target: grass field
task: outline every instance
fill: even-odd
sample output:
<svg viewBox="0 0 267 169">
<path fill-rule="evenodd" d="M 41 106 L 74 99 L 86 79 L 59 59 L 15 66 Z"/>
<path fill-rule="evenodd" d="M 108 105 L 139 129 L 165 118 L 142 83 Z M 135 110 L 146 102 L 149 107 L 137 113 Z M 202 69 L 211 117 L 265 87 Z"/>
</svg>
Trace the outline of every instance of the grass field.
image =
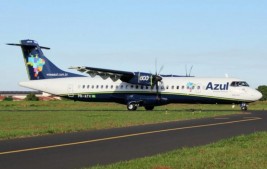
<svg viewBox="0 0 267 169">
<path fill-rule="evenodd" d="M 216 143 L 198 147 L 190 148 L 186 148 L 180 149 L 166 153 L 153 156 L 125 162 L 122 162 L 106 166 L 97 166 L 90 169 L 137 169 L 135 168 L 142 169 L 267 169 L 267 132 L 261 132 L 245 136 L 240 136 L 229 139 L 222 140 Z"/>
<path fill-rule="evenodd" d="M 169 121 L 190 119 L 210 117 L 223 115 L 227 115 L 240 112 L 239 105 L 232 109 L 230 105 L 199 105 L 173 104 L 165 106 L 156 107 L 155 111 L 146 111 L 142 108 L 138 109 L 138 111 L 132 112 L 127 111 L 125 106 L 111 103 L 90 103 L 66 101 L 58 101 L 28 102 L 24 101 L 20 102 L 12 102 L 4 101 L 0 103 L 0 139 L 7 139 L 40 135 L 71 132 L 86 130 L 92 130 L 108 128 L 123 127 L 137 125 L 156 123 Z M 251 104 L 250 109 L 258 110 L 267 109 L 266 102 L 260 103 Z"/>
</svg>

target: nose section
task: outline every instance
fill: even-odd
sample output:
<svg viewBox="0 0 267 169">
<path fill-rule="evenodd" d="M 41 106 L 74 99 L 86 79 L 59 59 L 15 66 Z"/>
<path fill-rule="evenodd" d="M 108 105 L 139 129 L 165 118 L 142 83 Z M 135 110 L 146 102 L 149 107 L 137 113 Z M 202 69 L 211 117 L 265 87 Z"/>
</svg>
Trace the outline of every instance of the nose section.
<svg viewBox="0 0 267 169">
<path fill-rule="evenodd" d="M 255 94 L 256 100 L 257 100 L 261 99 L 263 95 L 262 94 L 262 93 L 256 90 Z"/>
<path fill-rule="evenodd" d="M 262 96 L 262 93 L 255 89 L 251 88 L 247 90 L 247 94 L 249 95 L 247 95 L 249 99 L 247 100 L 256 101 L 257 101 L 262 98 L 263 94 Z"/>
<path fill-rule="evenodd" d="M 262 98 L 263 94 L 262 96 L 262 93 L 257 90 L 253 89 L 253 92 L 251 93 L 254 101 L 256 101 Z"/>
</svg>

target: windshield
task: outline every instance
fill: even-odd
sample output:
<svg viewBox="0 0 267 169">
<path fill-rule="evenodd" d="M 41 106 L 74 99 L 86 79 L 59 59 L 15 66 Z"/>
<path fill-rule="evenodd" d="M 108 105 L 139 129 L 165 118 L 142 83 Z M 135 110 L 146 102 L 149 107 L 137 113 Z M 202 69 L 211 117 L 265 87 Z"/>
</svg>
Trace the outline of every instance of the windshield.
<svg viewBox="0 0 267 169">
<path fill-rule="evenodd" d="M 248 83 L 244 81 L 233 81 L 231 84 L 231 86 L 236 87 L 240 86 L 244 86 L 249 87 Z"/>
</svg>

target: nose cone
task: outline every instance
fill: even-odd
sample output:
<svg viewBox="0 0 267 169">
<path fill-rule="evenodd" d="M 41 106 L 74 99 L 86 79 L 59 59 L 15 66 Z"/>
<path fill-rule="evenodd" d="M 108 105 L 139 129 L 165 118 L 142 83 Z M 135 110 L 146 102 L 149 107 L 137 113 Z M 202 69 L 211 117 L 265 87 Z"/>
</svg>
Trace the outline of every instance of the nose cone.
<svg viewBox="0 0 267 169">
<path fill-rule="evenodd" d="M 262 98 L 263 94 L 262 96 L 262 93 L 255 89 L 251 88 L 248 90 L 247 91 L 248 96 L 247 94 L 248 98 L 248 100 L 255 101 L 257 101 Z"/>
<path fill-rule="evenodd" d="M 256 90 L 255 93 L 256 100 L 260 100 L 262 97 L 263 96 L 262 93 Z"/>
</svg>

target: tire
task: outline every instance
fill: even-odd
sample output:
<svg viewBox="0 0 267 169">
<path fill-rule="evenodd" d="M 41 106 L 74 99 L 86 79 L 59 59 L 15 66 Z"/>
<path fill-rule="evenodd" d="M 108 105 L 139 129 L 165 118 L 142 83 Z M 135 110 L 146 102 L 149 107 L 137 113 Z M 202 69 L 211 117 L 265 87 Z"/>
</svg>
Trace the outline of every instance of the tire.
<svg viewBox="0 0 267 169">
<path fill-rule="evenodd" d="M 247 106 L 242 106 L 241 109 L 243 111 L 247 111 Z"/>
<path fill-rule="evenodd" d="M 144 106 L 147 111 L 150 111 L 154 109 L 154 106 Z"/>
<path fill-rule="evenodd" d="M 137 108 L 136 104 L 132 103 L 130 103 L 127 105 L 127 109 L 130 111 L 135 111 Z"/>
</svg>

